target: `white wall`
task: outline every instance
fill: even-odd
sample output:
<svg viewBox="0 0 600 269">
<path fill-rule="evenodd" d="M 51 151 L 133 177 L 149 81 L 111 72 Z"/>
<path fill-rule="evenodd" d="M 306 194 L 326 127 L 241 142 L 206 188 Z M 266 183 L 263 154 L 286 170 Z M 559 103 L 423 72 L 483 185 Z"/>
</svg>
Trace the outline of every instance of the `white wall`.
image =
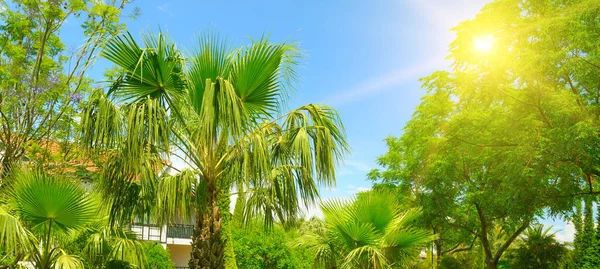
<svg viewBox="0 0 600 269">
<path fill-rule="evenodd" d="M 191 246 L 192 245 L 172 245 L 168 244 L 167 247 L 169 249 L 171 257 L 171 260 L 175 263 L 175 267 L 188 267 L 188 263 L 190 258 Z"/>
</svg>

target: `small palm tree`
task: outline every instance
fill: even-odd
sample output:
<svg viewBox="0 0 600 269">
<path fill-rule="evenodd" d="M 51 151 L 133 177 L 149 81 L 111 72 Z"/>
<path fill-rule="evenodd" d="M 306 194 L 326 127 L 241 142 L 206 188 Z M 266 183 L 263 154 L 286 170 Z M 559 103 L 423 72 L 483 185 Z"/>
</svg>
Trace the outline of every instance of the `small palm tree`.
<svg viewBox="0 0 600 269">
<path fill-rule="evenodd" d="M 225 240 L 222 236 L 222 212 L 227 212 L 230 191 L 234 186 L 245 192 L 244 220 L 261 215 L 269 226 L 276 220 L 284 222 L 296 218 L 301 204 L 311 205 L 318 197 L 318 185 L 332 185 L 335 181 L 335 164 L 348 149 L 343 128 L 336 111 L 328 106 L 309 104 L 286 113 L 280 113 L 281 105 L 294 78 L 297 52 L 292 43 L 272 44 L 265 38 L 236 49 L 216 35 L 205 35 L 200 38 L 198 49 L 187 58 L 163 35 L 144 35 L 142 47 L 128 34 L 113 38 L 103 53 L 104 57 L 116 64 L 120 71 L 107 95 L 99 92 L 92 96 L 82 118 L 83 140 L 87 147 L 100 149 L 111 157 L 104 170 L 103 191 L 111 197 L 112 215 L 117 218 L 132 219 L 132 212 L 145 213 L 153 211 L 160 221 L 171 221 L 176 218 L 194 217 L 195 223 L 190 264 L 190 268 L 223 268 Z M 159 174 L 163 160 L 175 156 L 190 167 L 174 175 Z"/>
<path fill-rule="evenodd" d="M 419 250 L 435 238 L 427 231 L 411 226 L 419 214 L 418 210 L 401 211 L 396 199 L 392 193 L 367 192 L 360 195 L 357 199 L 348 201 L 333 200 L 323 203 L 321 207 L 325 218 L 325 230 L 306 233 L 294 242 L 295 245 L 310 248 L 315 255 L 315 266 L 322 268 L 394 268 L 411 262 L 410 258 L 417 254 Z"/>
<path fill-rule="evenodd" d="M 515 268 L 550 268 L 560 268 L 562 258 L 566 251 L 566 247 L 555 239 L 556 232 L 551 232 L 552 226 L 545 226 L 541 224 L 536 224 L 525 230 L 517 243 L 518 247 L 511 251 L 510 256 L 512 256 L 513 264 Z"/>
<path fill-rule="evenodd" d="M 93 196 L 87 194 L 85 190 L 76 183 L 63 179 L 46 175 L 40 172 L 33 172 L 26 170 L 19 170 L 10 175 L 8 182 L 6 195 L 0 198 L 0 249 L 4 249 L 16 258 L 14 263 L 24 258 L 32 262 L 33 266 L 38 269 L 63 268 L 83 268 L 81 257 L 68 254 L 64 247 L 83 232 L 93 231 L 92 224 L 98 220 L 99 211 L 98 204 Z M 143 260 L 145 256 L 141 256 L 137 261 Z M 137 263 L 143 267 L 143 263 Z"/>
</svg>

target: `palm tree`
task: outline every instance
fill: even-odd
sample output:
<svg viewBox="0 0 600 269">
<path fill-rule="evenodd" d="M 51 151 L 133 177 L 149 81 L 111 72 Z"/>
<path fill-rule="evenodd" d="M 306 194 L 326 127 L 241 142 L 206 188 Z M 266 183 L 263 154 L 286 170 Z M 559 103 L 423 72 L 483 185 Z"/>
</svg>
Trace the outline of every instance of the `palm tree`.
<svg viewBox="0 0 600 269">
<path fill-rule="evenodd" d="M 331 200 L 321 205 L 325 219 L 325 229 L 306 233 L 296 240 L 293 244 L 311 249 L 315 256 L 315 266 L 322 268 L 394 268 L 405 265 L 411 262 L 410 258 L 417 254 L 419 250 L 435 238 L 430 232 L 412 226 L 414 221 L 420 214 L 418 210 L 401 211 L 396 199 L 392 193 L 384 192 L 370 192 L 361 194 L 358 198 L 349 201 Z"/>
<path fill-rule="evenodd" d="M 328 106 L 309 104 L 286 113 L 280 113 L 283 102 L 296 76 L 294 68 L 298 54 L 292 43 L 272 44 L 265 37 L 235 49 L 225 40 L 211 33 L 200 37 L 197 50 L 186 58 L 169 39 L 162 35 L 144 35 L 142 48 L 129 33 L 116 37 L 108 43 L 103 56 L 117 65 L 119 72 L 107 94 L 97 93 L 92 96 L 82 118 L 83 134 L 82 139 L 86 146 L 106 152 L 110 160 L 105 167 L 103 182 L 104 192 L 111 195 L 112 216 L 130 220 L 134 214 L 154 212 L 154 216 L 162 221 L 171 221 L 176 217 L 193 218 L 195 222 L 190 268 L 223 268 L 225 238 L 222 238 L 222 213 L 228 211 L 230 190 L 236 187 L 245 191 L 246 199 L 244 219 L 261 216 L 268 226 L 276 220 L 284 222 L 295 218 L 302 204 L 309 205 L 318 199 L 318 185 L 331 185 L 335 183 L 335 164 L 348 149 L 342 124 L 336 111 Z M 186 163 L 190 167 L 172 176 L 161 172 L 170 157 Z"/>
<path fill-rule="evenodd" d="M 61 178 L 49 176 L 39 172 L 33 172 L 22 169 L 12 173 L 8 179 L 6 196 L 0 198 L 0 247 L 15 257 L 11 266 L 26 257 L 33 265 L 36 269 L 64 268 L 83 268 L 82 257 L 68 254 L 65 247 L 82 233 L 93 231 L 93 222 L 98 221 L 99 209 L 95 197 L 87 194 L 85 190 L 77 184 Z M 136 257 L 136 264 L 142 266 L 146 257 L 142 255 Z M 121 242 L 133 242 L 130 240 L 113 240 Z M 125 251 L 130 257 L 131 248 Z"/>
<path fill-rule="evenodd" d="M 518 247 L 513 250 L 511 254 L 514 268 L 561 268 L 561 260 L 566 251 L 566 247 L 556 240 L 555 236 L 556 232 L 551 232 L 552 226 L 545 226 L 541 224 L 536 224 L 525 230 L 517 243 Z"/>
</svg>

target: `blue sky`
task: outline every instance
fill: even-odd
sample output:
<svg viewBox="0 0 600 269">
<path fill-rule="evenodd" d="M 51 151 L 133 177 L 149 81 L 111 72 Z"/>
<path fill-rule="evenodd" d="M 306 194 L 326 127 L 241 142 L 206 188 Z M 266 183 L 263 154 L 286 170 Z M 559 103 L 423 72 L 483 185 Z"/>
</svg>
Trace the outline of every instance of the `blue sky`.
<svg viewBox="0 0 600 269">
<path fill-rule="evenodd" d="M 241 44 L 268 33 L 273 41 L 293 40 L 300 43 L 300 47 L 305 55 L 298 70 L 300 78 L 296 91 L 291 97 L 288 106 L 292 108 L 309 103 L 325 103 L 338 109 L 344 121 L 352 151 L 338 172 L 338 184 L 334 189 L 322 191 L 323 197 L 349 196 L 372 185 L 365 178 L 366 173 L 375 166 L 375 158 L 387 151 L 383 139 L 390 135 L 399 136 L 405 123 L 410 117 L 423 92 L 419 88 L 418 78 L 448 65 L 444 61 L 447 45 L 453 39 L 449 29 L 460 21 L 473 17 L 485 2 L 480 0 L 447 2 L 442 0 L 374 1 L 144 1 L 138 0 L 133 3 L 141 8 L 142 15 L 136 20 L 126 20 L 128 28 L 135 36 L 144 31 L 161 29 L 172 37 L 181 48 L 191 50 L 195 47 L 197 34 L 207 30 L 216 30 L 229 39 Z M 100 62 L 92 74 L 97 77 L 101 74 L 104 63 Z"/>
<path fill-rule="evenodd" d="M 131 6 L 140 6 L 142 15 L 136 20 L 126 20 L 128 28 L 135 36 L 144 31 L 161 29 L 172 37 L 183 48 L 193 50 L 196 42 L 195 35 L 206 30 L 215 30 L 240 44 L 247 43 L 251 37 L 257 38 L 268 33 L 273 41 L 293 40 L 299 42 L 305 56 L 299 69 L 300 81 L 289 102 L 289 107 L 293 108 L 306 103 L 326 103 L 337 108 L 344 121 L 352 151 L 339 170 L 336 187 L 322 192 L 323 197 L 347 197 L 361 190 L 369 189 L 371 183 L 364 177 L 369 170 L 376 167 L 375 161 L 378 156 L 386 152 L 384 138 L 390 135 L 399 136 L 405 123 L 411 116 L 423 92 L 419 87 L 418 79 L 437 69 L 446 69 L 449 63 L 443 60 L 447 54 L 447 48 L 453 37 L 449 29 L 459 22 L 473 17 L 487 0 L 376 0 L 370 1 L 348 0 L 313 1 L 159 1 L 137 0 Z M 75 46 L 81 42 L 80 37 L 67 34 L 78 27 L 77 22 L 70 22 L 66 27 L 65 35 L 68 45 Z M 572 232 L 563 223 L 547 220 L 563 230 L 559 235 L 564 240 L 569 240 Z M 106 64 L 100 60 L 91 75 L 99 79 Z M 310 210 L 309 214 L 319 214 L 314 210 Z"/>
</svg>

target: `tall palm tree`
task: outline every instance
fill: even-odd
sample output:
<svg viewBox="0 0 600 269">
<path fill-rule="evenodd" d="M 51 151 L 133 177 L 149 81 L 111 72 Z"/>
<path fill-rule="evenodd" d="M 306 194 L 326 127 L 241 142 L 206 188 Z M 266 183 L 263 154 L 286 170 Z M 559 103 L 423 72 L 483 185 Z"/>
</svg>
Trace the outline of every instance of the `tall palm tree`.
<svg viewBox="0 0 600 269">
<path fill-rule="evenodd" d="M 414 227 L 413 223 L 419 215 L 419 210 L 401 211 L 394 194 L 386 192 L 368 192 L 360 195 L 357 199 L 348 201 L 331 200 L 321 205 L 325 219 L 325 229 L 306 233 L 296 240 L 293 244 L 311 249 L 315 256 L 315 266 L 322 268 L 395 268 L 405 265 L 411 262 L 410 258 L 415 256 L 421 248 L 434 239 L 430 232 Z"/>
<path fill-rule="evenodd" d="M 342 124 L 335 110 L 325 105 L 309 104 L 286 113 L 281 113 L 282 104 L 296 76 L 294 68 L 298 54 L 292 43 L 271 44 L 266 37 L 235 49 L 225 40 L 213 34 L 201 35 L 196 51 L 186 58 L 168 38 L 161 34 L 143 36 L 143 46 L 139 45 L 129 33 L 116 37 L 108 43 L 103 56 L 117 65 L 119 72 L 107 94 L 97 93 L 92 96 L 82 118 L 83 134 L 82 138 L 87 147 L 107 151 L 111 162 L 105 166 L 104 191 L 112 196 L 111 200 L 113 216 L 130 219 L 134 212 L 148 213 L 152 210 L 161 221 L 170 221 L 177 217 L 192 217 L 195 221 L 190 268 L 223 268 L 225 240 L 222 236 L 222 213 L 228 211 L 229 205 L 218 201 L 228 201 L 231 189 L 237 187 L 244 190 L 247 198 L 244 214 L 245 219 L 261 216 L 268 226 L 277 220 L 286 222 L 296 216 L 302 204 L 311 205 L 318 197 L 318 185 L 332 185 L 335 181 L 335 164 L 348 149 Z M 158 173 L 172 156 L 186 163 L 190 167 L 174 175 Z"/>
<path fill-rule="evenodd" d="M 22 169 L 11 174 L 7 181 L 6 195 L 0 198 L 0 247 L 15 257 L 13 264 L 24 258 L 28 259 L 36 269 L 65 268 L 83 268 L 82 257 L 68 254 L 64 248 L 82 232 L 93 231 L 94 222 L 98 221 L 98 205 L 95 198 L 87 193 L 82 187 L 75 183 L 58 177 L 48 176 L 40 172 L 33 172 Z M 143 267 L 144 256 L 138 252 L 134 263 Z M 135 242 L 131 240 L 119 240 L 113 237 L 114 242 Z M 131 257 L 130 253 L 136 247 L 124 251 Z"/>
</svg>

